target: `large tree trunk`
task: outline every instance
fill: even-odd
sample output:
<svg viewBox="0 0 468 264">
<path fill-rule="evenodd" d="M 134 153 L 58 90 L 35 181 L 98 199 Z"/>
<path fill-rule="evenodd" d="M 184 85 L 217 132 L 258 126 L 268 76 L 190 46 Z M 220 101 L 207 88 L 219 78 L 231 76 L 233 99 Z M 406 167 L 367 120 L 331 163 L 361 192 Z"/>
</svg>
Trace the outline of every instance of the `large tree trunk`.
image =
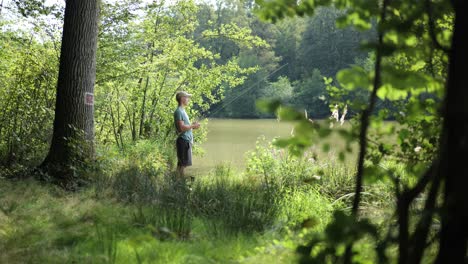
<svg viewBox="0 0 468 264">
<path fill-rule="evenodd" d="M 455 21 L 454 32 L 450 54 L 450 58 L 447 88 L 444 110 L 444 122 L 441 143 L 441 166 L 439 172 L 444 180 L 444 201 L 442 211 L 442 226 L 440 238 L 440 246 L 437 263 L 466 263 L 467 257 L 468 213 L 468 92 L 468 69 L 465 64 L 468 60 L 468 43 L 467 39 L 468 33 L 468 17 L 465 13 L 468 9 L 468 1 L 464 0 L 453 1 L 455 10 Z"/>
<path fill-rule="evenodd" d="M 99 0 L 66 0 L 64 25 L 62 41 L 59 73 L 57 89 L 55 116 L 52 141 L 50 150 L 41 167 L 46 169 L 54 178 L 60 182 L 68 183 L 72 180 L 69 168 L 77 163 L 93 158 L 94 152 L 93 142 L 94 138 L 94 120 L 93 115 L 94 109 L 93 102 L 94 86 L 96 71 L 96 57 L 99 4 Z"/>
</svg>

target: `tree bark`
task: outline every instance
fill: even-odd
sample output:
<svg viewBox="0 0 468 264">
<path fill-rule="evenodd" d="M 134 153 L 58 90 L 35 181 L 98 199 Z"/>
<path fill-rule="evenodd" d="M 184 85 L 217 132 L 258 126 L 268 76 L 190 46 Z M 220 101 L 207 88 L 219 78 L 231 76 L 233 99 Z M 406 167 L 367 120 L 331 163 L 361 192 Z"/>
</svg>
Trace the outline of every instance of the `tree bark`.
<svg viewBox="0 0 468 264">
<path fill-rule="evenodd" d="M 468 42 L 466 36 L 468 36 L 468 17 L 465 13 L 468 8 L 468 0 L 453 1 L 455 14 L 454 32 L 449 57 L 449 69 L 446 96 L 444 103 L 444 119 L 440 150 L 441 168 L 439 172 L 444 180 L 444 200 L 442 210 L 442 224 L 440 236 L 440 245 L 436 263 L 466 263 L 467 259 L 468 213 L 468 193 L 466 189 L 468 185 L 468 89 L 468 69 L 465 64 L 468 59 Z"/>
<path fill-rule="evenodd" d="M 69 167 L 77 162 L 83 162 L 94 157 L 94 86 L 96 74 L 96 58 L 99 4 L 99 0 L 66 0 L 64 24 L 57 89 L 55 115 L 52 141 L 49 152 L 41 167 L 46 169 L 52 177 L 60 181 L 69 182 L 70 173 L 65 173 Z"/>
</svg>

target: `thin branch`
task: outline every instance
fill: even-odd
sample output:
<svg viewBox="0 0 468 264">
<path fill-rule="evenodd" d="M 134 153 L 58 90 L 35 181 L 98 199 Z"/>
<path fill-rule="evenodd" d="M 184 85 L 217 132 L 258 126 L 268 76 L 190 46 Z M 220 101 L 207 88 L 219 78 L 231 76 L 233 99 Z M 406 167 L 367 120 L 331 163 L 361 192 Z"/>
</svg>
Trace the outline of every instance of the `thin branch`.
<svg viewBox="0 0 468 264">
<path fill-rule="evenodd" d="M 440 177 L 436 177 L 432 184 L 430 191 L 423 210 L 423 214 L 421 218 L 411 239 L 411 254 L 409 257 L 409 263 L 420 263 L 422 259 L 423 254 L 426 248 L 426 242 L 431 224 L 432 224 L 432 217 L 435 211 L 435 207 L 437 195 L 439 190 L 440 182 Z"/>
<path fill-rule="evenodd" d="M 167 79 L 168 71 L 165 71 L 164 75 L 159 86 L 159 90 L 158 91 L 155 89 L 151 97 L 152 99 L 151 106 L 151 110 L 149 118 L 149 122 L 152 123 L 153 121 L 154 113 L 156 108 L 159 104 L 159 103 L 161 96 L 162 91 L 165 85 L 166 79 Z"/>
<path fill-rule="evenodd" d="M 407 197 L 408 197 L 410 203 L 421 193 L 433 177 L 435 170 L 435 165 L 433 165 L 437 162 L 435 160 L 431 165 L 431 166 L 425 173 L 414 187 L 410 189 L 405 192 Z"/>
<path fill-rule="evenodd" d="M 373 89 L 369 99 L 370 101 L 369 107 L 364 111 L 361 118 L 360 139 L 360 149 L 358 163 L 357 173 L 356 177 L 355 196 L 353 201 L 352 212 L 353 217 L 356 218 L 358 213 L 360 200 L 360 196 L 362 189 L 364 169 L 364 163 L 367 146 L 367 135 L 369 123 L 369 119 L 376 102 L 377 92 L 381 84 L 381 66 L 383 54 L 381 49 L 383 42 L 384 32 L 379 29 L 378 36 L 378 44 L 379 46 L 376 51 L 376 61 L 374 71 L 374 76 Z M 344 264 L 351 264 L 353 241 L 347 245 L 344 257 Z M 380 23 L 384 23 L 386 19 L 386 10 L 390 0 L 384 0 L 381 10 L 380 19 Z"/>
<path fill-rule="evenodd" d="M 409 209 L 410 203 L 408 197 L 406 193 L 402 193 L 402 194 L 398 196 L 397 204 L 398 226 L 398 242 L 399 250 L 398 263 L 402 264 L 407 263 L 408 258 L 409 246 Z"/>
<path fill-rule="evenodd" d="M 377 91 L 381 84 L 381 64 L 383 55 L 379 47 L 376 52 L 376 62 L 374 70 L 375 76 L 373 84 L 373 89 L 369 99 L 370 101 L 369 106 L 363 113 L 361 117 L 360 140 L 360 150 L 358 163 L 358 167 L 355 192 L 356 194 L 355 199 L 353 202 L 352 212 L 355 216 L 357 215 L 360 199 L 360 193 L 362 189 L 362 179 L 364 167 L 364 161 L 367 148 L 367 135 L 369 123 L 370 116 L 375 105 L 377 97 Z M 385 21 L 386 12 L 386 8 L 390 0 L 384 0 L 381 16 L 381 21 Z M 379 32 L 378 37 L 378 41 L 380 47 L 383 43 L 383 32 Z"/>
<path fill-rule="evenodd" d="M 430 224 L 431 219 L 426 219 L 432 217 L 432 210 L 429 215 L 424 216 L 419 223 L 416 231 L 410 239 L 409 234 L 409 208 L 411 204 L 418 195 L 422 193 L 427 185 L 433 177 L 437 163 L 435 160 L 430 167 L 413 188 L 409 189 L 398 195 L 397 210 L 398 215 L 399 231 L 398 241 L 399 245 L 399 256 L 398 263 L 419 263 L 414 261 L 421 258 L 420 257 L 424 251 L 424 246 L 427 235 L 428 227 Z M 426 202 L 426 207 L 424 211 L 432 209 L 434 204 L 432 198 L 433 189 L 439 186 L 434 182 L 431 190 L 430 197 Z M 408 262 L 409 258 L 413 261 Z"/>
</svg>

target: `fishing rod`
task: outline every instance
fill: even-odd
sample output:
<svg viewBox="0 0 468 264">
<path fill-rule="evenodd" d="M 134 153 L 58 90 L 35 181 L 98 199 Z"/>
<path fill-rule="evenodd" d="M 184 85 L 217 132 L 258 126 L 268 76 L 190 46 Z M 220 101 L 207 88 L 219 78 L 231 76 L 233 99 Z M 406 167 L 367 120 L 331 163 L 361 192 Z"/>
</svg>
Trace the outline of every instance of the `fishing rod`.
<svg viewBox="0 0 468 264">
<path fill-rule="evenodd" d="M 284 64 L 273 71 L 246 89 L 241 93 L 240 94 L 229 101 L 227 102 L 229 103 L 224 104 L 215 111 L 208 114 L 203 115 L 195 119 L 197 123 L 200 120 L 207 118 L 217 113 L 244 95 L 249 91 L 256 86 L 261 82 L 265 80 L 275 73 L 277 72 L 290 63 L 286 63 Z"/>
</svg>

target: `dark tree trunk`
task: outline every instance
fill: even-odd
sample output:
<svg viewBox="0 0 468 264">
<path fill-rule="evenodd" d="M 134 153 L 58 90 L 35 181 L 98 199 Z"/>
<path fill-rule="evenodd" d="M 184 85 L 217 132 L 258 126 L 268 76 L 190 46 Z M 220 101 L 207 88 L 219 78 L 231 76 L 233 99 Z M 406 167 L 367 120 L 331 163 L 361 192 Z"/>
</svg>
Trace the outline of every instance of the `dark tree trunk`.
<svg viewBox="0 0 468 264">
<path fill-rule="evenodd" d="M 93 102 L 94 86 L 96 71 L 96 58 L 99 5 L 99 0 L 67 0 L 66 3 L 64 24 L 57 89 L 55 115 L 53 134 L 50 150 L 41 167 L 46 169 L 56 180 L 67 183 L 71 180 L 70 173 L 66 173 L 69 167 L 77 162 L 82 162 L 92 158 L 94 154 L 94 120 L 93 115 L 94 109 Z"/>
<path fill-rule="evenodd" d="M 442 224 L 440 238 L 440 246 L 437 263 L 466 263 L 468 226 L 468 193 L 467 188 L 468 182 L 468 69 L 465 65 L 468 60 L 468 17 L 465 12 L 468 8 L 468 1 L 464 0 L 454 1 L 455 17 L 454 33 L 451 46 L 447 90 L 444 108 L 444 121 L 441 142 L 441 167 L 439 172 L 444 180 L 444 199 L 442 211 Z"/>
</svg>

